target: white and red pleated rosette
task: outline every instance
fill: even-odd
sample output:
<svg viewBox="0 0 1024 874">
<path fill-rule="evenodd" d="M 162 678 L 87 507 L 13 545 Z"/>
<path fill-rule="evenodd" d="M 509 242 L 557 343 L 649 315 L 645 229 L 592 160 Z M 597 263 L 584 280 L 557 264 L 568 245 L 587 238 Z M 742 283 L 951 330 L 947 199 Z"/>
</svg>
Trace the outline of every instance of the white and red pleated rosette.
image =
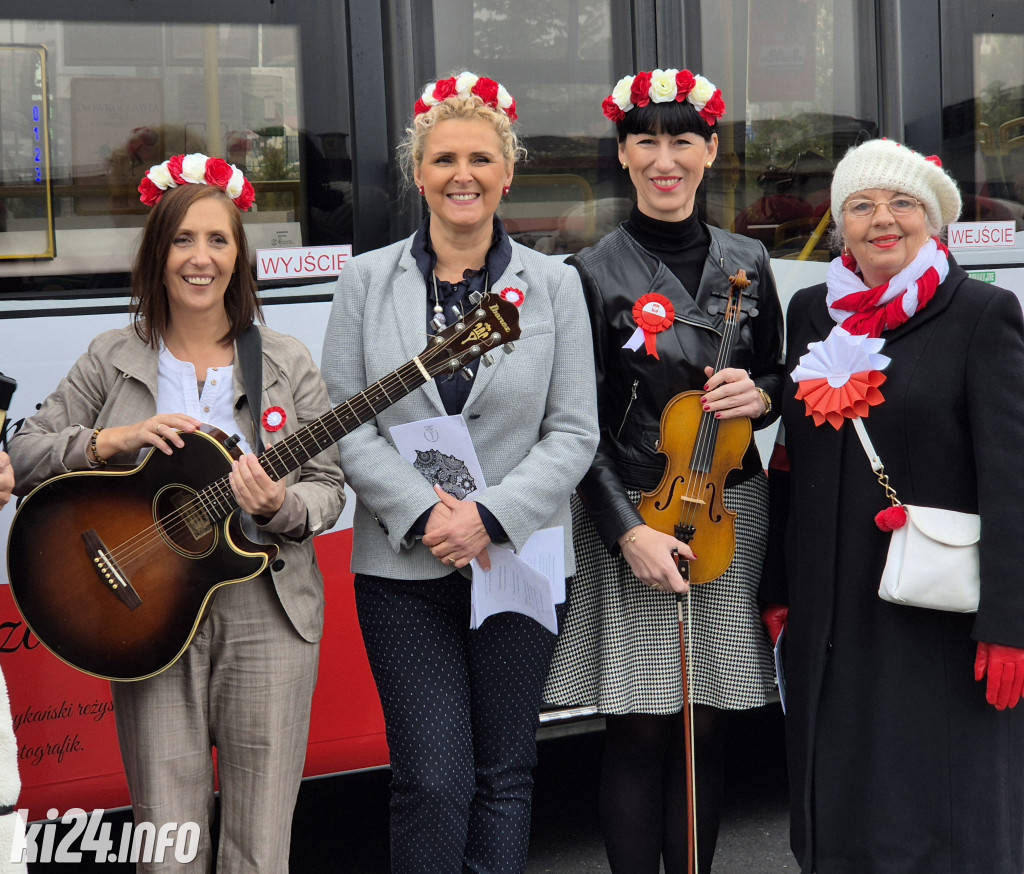
<svg viewBox="0 0 1024 874">
<path fill-rule="evenodd" d="M 637 351 L 643 344 L 648 354 L 660 360 L 656 346 L 656 335 L 670 328 L 675 318 L 674 308 L 669 298 L 657 293 L 649 293 L 637 299 L 631 311 L 637 325 L 636 329 L 622 348 Z"/>
<path fill-rule="evenodd" d="M 880 352 L 885 340 L 862 334 L 855 336 L 837 325 L 825 340 L 809 343 L 808 349 L 792 372 L 791 377 L 798 385 L 796 397 L 804 401 L 807 411 L 818 427 L 826 422 L 838 431 L 845 420 L 868 416 L 871 407 L 882 403 L 884 399 L 879 389 L 886 379 L 882 372 L 891 360 Z"/>
</svg>

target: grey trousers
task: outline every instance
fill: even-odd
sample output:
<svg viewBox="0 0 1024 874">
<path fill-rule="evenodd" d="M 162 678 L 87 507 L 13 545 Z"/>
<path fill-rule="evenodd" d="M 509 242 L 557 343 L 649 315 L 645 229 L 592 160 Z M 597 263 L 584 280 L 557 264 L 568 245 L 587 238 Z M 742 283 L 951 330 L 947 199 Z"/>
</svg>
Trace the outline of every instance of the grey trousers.
<svg viewBox="0 0 1024 874">
<path fill-rule="evenodd" d="M 200 831 L 198 855 L 189 863 L 178 862 L 173 851 L 164 850 L 162 863 L 139 861 L 138 872 L 210 872 L 214 853 L 210 831 L 214 813 L 215 767 L 222 799 L 216 874 L 283 874 L 288 868 L 292 815 L 301 778 L 307 744 L 312 696 L 316 681 L 319 647 L 302 639 L 288 619 L 268 578 L 258 579 L 221 588 L 193 642 L 178 662 L 158 676 L 137 682 L 112 684 L 118 737 L 130 791 L 136 827 L 142 822 L 154 823 L 157 834 L 164 823 L 197 823 Z"/>
</svg>

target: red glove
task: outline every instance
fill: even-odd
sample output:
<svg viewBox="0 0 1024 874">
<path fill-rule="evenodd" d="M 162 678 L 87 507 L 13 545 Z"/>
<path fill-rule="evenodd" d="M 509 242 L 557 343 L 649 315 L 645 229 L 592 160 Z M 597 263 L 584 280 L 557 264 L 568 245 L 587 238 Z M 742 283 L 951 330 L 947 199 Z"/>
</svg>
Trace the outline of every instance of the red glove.
<svg viewBox="0 0 1024 874">
<path fill-rule="evenodd" d="M 1002 645 L 979 642 L 974 669 L 976 681 L 980 681 L 988 674 L 986 700 L 1000 710 L 1014 707 L 1024 694 L 1024 649 Z"/>
<path fill-rule="evenodd" d="M 779 638 L 786 626 L 788 618 L 788 606 L 782 605 L 769 605 L 762 610 L 761 617 L 762 621 L 768 631 L 773 647 L 777 644 Z"/>
</svg>

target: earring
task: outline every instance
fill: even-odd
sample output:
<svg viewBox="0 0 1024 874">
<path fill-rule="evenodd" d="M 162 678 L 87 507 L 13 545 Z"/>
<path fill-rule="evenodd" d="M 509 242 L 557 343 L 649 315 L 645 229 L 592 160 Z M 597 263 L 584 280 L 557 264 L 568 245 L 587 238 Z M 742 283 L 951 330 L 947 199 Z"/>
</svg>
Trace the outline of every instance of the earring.
<svg viewBox="0 0 1024 874">
<path fill-rule="evenodd" d="M 504 186 L 502 190 L 502 193 L 503 197 L 508 196 L 508 195 L 510 191 L 510 187 L 508 186 Z"/>
<path fill-rule="evenodd" d="M 706 170 L 707 169 L 711 169 L 714 162 L 708 161 L 705 165 Z"/>
<path fill-rule="evenodd" d="M 623 170 L 628 170 L 628 164 L 624 162 L 623 163 L 622 161 L 621 166 Z"/>
<path fill-rule="evenodd" d="M 419 186 L 418 189 L 420 196 L 424 196 L 425 192 L 424 186 Z"/>
</svg>

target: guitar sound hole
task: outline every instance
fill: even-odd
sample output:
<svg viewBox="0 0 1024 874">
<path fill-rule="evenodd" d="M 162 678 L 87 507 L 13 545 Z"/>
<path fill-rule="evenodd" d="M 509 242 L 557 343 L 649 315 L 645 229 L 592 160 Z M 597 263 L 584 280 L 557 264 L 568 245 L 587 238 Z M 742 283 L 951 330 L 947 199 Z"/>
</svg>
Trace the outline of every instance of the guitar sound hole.
<svg viewBox="0 0 1024 874">
<path fill-rule="evenodd" d="M 169 485 L 159 490 L 154 499 L 154 516 L 157 527 L 166 543 L 175 551 L 190 558 L 201 558 L 211 553 L 216 546 L 218 534 L 217 526 L 212 523 L 197 498 L 194 490 L 178 485 Z"/>
</svg>

